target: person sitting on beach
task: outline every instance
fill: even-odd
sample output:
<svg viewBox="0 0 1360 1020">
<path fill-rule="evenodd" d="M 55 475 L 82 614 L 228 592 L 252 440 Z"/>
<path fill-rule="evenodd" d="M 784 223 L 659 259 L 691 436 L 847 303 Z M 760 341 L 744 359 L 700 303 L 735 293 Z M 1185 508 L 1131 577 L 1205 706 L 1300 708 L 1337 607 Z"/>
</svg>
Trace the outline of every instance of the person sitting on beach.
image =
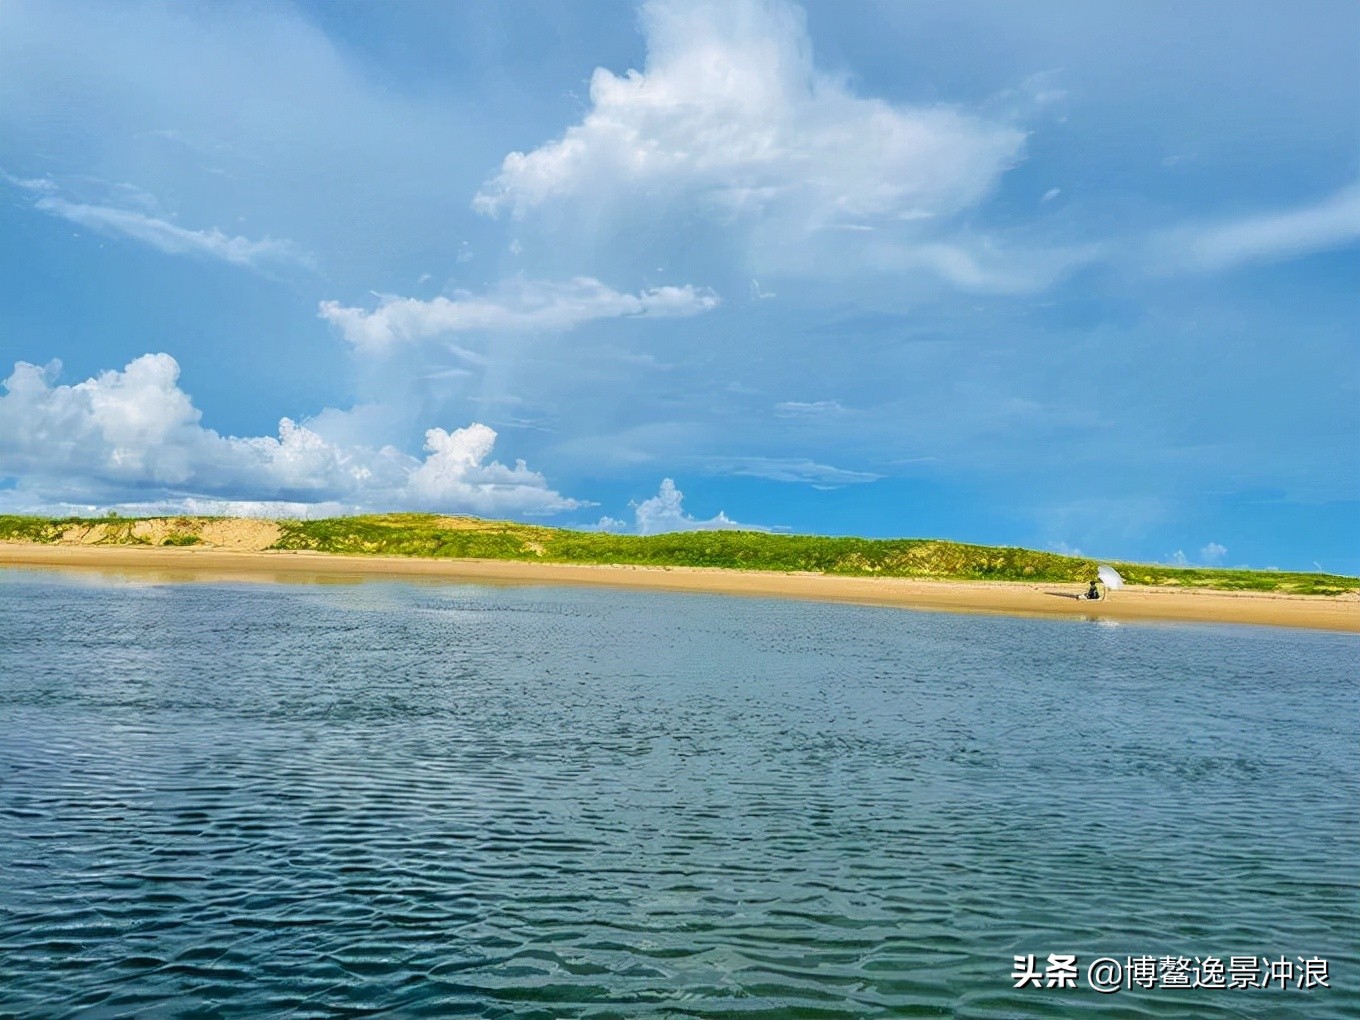
<svg viewBox="0 0 1360 1020">
<path fill-rule="evenodd" d="M 1097 586 L 1097 581 L 1093 580 L 1092 579 L 1085 597 L 1090 600 L 1097 600 L 1101 597 Z"/>
</svg>

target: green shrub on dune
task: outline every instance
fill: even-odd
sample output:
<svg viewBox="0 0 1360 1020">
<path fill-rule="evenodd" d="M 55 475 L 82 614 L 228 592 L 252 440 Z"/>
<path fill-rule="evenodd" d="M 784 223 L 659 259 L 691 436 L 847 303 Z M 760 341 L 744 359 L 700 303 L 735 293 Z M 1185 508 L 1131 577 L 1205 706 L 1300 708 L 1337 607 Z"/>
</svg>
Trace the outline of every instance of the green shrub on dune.
<svg viewBox="0 0 1360 1020">
<path fill-rule="evenodd" d="M 48 544 L 59 542 L 68 528 L 81 522 L 74 518 L 58 520 L 38 517 L 0 515 L 0 541 L 41 543 Z M 97 523 L 91 520 L 83 523 L 92 524 Z"/>
</svg>

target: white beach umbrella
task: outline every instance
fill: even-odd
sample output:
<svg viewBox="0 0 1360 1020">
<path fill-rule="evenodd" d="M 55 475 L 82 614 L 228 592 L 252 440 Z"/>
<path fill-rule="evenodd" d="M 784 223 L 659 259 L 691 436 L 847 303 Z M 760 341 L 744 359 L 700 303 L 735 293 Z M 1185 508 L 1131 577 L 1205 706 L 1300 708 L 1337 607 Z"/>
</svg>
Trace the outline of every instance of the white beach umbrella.
<svg viewBox="0 0 1360 1020">
<path fill-rule="evenodd" d="M 1124 582 L 1121 576 L 1113 567 L 1106 565 L 1100 565 L 1098 568 L 1098 576 L 1101 582 L 1111 591 L 1120 589 L 1124 586 Z"/>
</svg>

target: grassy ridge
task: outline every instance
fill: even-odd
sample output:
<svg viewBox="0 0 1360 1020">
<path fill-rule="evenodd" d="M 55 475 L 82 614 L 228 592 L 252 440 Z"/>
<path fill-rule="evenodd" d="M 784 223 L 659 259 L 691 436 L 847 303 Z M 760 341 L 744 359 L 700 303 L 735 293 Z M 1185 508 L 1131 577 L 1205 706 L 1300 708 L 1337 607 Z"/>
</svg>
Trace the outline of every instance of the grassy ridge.
<svg viewBox="0 0 1360 1020">
<path fill-rule="evenodd" d="M 1046 553 L 921 540 L 873 540 L 849 537 L 796 536 L 744 531 L 717 531 L 638 536 L 576 531 L 504 522 L 479 522 L 468 528 L 461 517 L 454 528 L 426 515 L 388 515 L 308 521 L 280 522 L 284 532 L 277 547 L 331 552 L 509 559 L 546 562 L 701 567 L 751 570 L 802 571 L 850 575 L 1075 580 L 1094 571 L 1094 563 Z"/>
<path fill-rule="evenodd" d="M 940 579 L 1083 582 L 1094 576 L 1096 560 L 1038 551 L 919 539 L 881 539 L 773 534 L 745 531 L 695 532 L 640 536 L 575 531 L 519 523 L 419 514 L 390 514 L 277 522 L 281 536 L 270 548 L 343 554 L 470 558 L 563 563 L 698 567 Z M 1114 563 L 1131 584 L 1328 595 L 1360 591 L 1360 579 L 1317 573 L 1234 570 Z M 146 523 L 117 518 L 51 520 L 45 518 L 0 516 L 0 540 L 56 543 L 70 531 L 101 525 L 96 544 L 148 544 Z M 194 545 L 209 518 L 161 518 L 161 545 Z"/>
</svg>

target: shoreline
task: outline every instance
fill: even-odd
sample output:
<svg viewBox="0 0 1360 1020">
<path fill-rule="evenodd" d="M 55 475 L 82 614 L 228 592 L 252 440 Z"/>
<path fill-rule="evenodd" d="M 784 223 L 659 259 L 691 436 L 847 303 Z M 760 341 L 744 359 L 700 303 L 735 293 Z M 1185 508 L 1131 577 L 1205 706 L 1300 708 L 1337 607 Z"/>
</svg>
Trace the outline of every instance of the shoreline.
<svg viewBox="0 0 1360 1020">
<path fill-rule="evenodd" d="M 0 567 L 71 569 L 139 575 L 164 583 L 198 581 L 356 582 L 374 578 L 401 578 L 524 585 L 597 586 L 691 593 L 790 598 L 925 610 L 1094 620 L 1217 623 L 1278 626 L 1360 633 L 1360 598 L 1142 587 L 1127 587 L 1106 600 L 1090 602 L 1073 597 L 1085 586 L 1059 582 L 964 581 L 725 570 L 716 568 L 567 564 L 501 560 L 439 559 L 284 551 L 243 551 L 195 547 L 77 546 L 0 542 Z"/>
</svg>

